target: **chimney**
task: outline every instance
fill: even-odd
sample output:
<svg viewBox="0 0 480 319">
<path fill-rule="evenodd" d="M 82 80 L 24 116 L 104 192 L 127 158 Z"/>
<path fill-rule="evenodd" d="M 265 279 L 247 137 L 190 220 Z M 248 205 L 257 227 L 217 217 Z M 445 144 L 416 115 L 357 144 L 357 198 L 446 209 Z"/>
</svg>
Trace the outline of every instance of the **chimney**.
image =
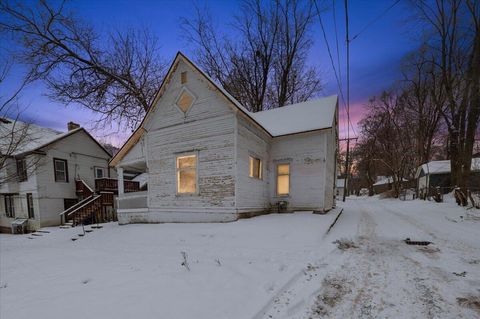
<svg viewBox="0 0 480 319">
<path fill-rule="evenodd" d="M 80 128 L 80 125 L 71 121 L 67 123 L 68 132 L 69 131 L 71 131 L 75 129 Z"/>
</svg>

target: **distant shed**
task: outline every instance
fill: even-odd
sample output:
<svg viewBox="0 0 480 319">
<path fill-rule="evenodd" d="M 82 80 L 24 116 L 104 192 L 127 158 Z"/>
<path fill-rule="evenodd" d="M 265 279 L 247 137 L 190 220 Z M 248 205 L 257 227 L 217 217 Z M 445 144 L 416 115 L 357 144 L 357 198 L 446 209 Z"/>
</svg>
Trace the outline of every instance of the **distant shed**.
<svg viewBox="0 0 480 319">
<path fill-rule="evenodd" d="M 417 168 L 416 176 L 415 177 L 417 181 L 417 186 L 420 196 L 425 193 L 427 189 L 439 187 L 443 194 L 450 192 L 455 185 L 452 185 L 451 178 L 451 171 L 450 160 L 442 160 L 440 161 L 431 161 L 422 165 Z M 473 158 L 471 166 L 471 174 L 467 184 L 470 188 L 480 189 L 480 158 Z"/>
</svg>

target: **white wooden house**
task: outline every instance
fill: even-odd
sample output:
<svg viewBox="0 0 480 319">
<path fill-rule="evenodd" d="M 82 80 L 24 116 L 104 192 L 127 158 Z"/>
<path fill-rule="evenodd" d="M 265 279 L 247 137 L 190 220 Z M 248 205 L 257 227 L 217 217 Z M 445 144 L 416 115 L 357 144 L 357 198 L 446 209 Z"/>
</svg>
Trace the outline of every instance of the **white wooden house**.
<svg viewBox="0 0 480 319">
<path fill-rule="evenodd" d="M 305 210 L 314 211 L 329 211 L 335 204 L 336 157 L 338 141 L 337 112 L 337 95 L 256 113 L 251 113 L 186 57 L 178 52 L 152 105 L 139 127 L 110 162 L 111 166 L 116 167 L 120 186 L 125 172 L 138 174 L 147 183 L 143 191 L 126 193 L 119 189 L 117 214 L 120 224 L 143 222 L 190 222 L 231 221 L 239 218 L 267 212 L 279 205 L 289 211 Z"/>
<path fill-rule="evenodd" d="M 435 161 L 431 161 L 423 164 L 417 168 L 415 178 L 416 178 L 418 194 L 422 198 L 433 191 L 434 189 L 439 188 L 442 194 L 445 194 L 451 191 L 456 186 L 451 183 L 451 164 L 450 160 L 439 160 Z M 480 158 L 472 158 L 470 176 L 467 182 L 467 186 L 473 190 L 477 190 L 480 189 Z"/>
<path fill-rule="evenodd" d="M 69 123 L 69 131 L 61 132 L 31 124 L 6 119 L 2 119 L 0 126 L 1 132 L 28 132 L 22 133 L 25 137 L 12 154 L 0 149 L 3 154 L 9 154 L 4 166 L 0 168 L 0 231 L 10 232 L 12 223 L 16 220 L 22 220 L 26 222 L 28 230 L 35 230 L 41 227 L 60 225 L 60 213 L 80 199 L 76 187 L 76 181 L 83 180 L 83 185 L 89 185 L 93 189 L 95 178 L 104 178 L 110 175 L 108 164 L 111 156 L 86 130 L 73 123 Z"/>
</svg>

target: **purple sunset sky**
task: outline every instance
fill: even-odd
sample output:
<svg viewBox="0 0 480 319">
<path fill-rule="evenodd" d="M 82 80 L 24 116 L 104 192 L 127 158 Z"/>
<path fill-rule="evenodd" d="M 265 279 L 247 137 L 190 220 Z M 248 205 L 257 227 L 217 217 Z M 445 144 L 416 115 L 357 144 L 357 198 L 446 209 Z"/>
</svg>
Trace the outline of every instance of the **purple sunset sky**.
<svg viewBox="0 0 480 319">
<path fill-rule="evenodd" d="M 373 20 L 377 21 L 364 30 L 350 45 L 351 64 L 350 73 L 351 118 L 354 127 L 364 112 L 363 105 L 367 102 L 369 97 L 389 88 L 400 78 L 400 61 L 404 55 L 416 48 L 418 39 L 409 20 L 410 8 L 402 1 L 377 20 L 375 19 L 395 2 L 392 0 L 351 0 L 349 5 L 350 27 L 350 38 L 354 36 Z M 136 1 L 116 0 L 93 1 L 72 1 L 67 4 L 82 18 L 92 23 L 102 31 L 107 31 L 113 28 L 147 27 L 158 35 L 162 56 L 170 62 L 177 51 L 181 51 L 195 61 L 192 46 L 183 39 L 180 24 L 181 17 L 193 16 L 194 12 L 192 1 L 156 1 L 140 0 Z M 113 143 L 118 146 L 128 137 L 129 132 L 118 133 L 114 128 L 106 127 L 93 130 L 93 122 L 95 115 L 77 105 L 63 105 L 52 101 L 44 96 L 45 88 L 42 83 L 34 83 L 21 94 L 21 104 L 24 108 L 21 118 L 34 123 L 60 130 L 65 130 L 67 121 L 75 121 L 90 130 L 99 140 Z M 309 57 L 310 63 L 316 65 L 320 69 L 324 86 L 321 95 L 340 94 L 338 89 L 319 23 L 317 21 L 312 30 L 314 44 Z M 345 32 L 344 1 L 325 1 L 324 3 L 329 9 L 321 14 L 330 46 L 336 63 L 335 33 L 332 7 L 334 2 L 336 9 L 343 83 L 345 85 Z M 233 15 L 239 6 L 239 1 L 205 1 L 216 19 L 215 23 L 228 29 Z M 14 89 L 22 74 L 22 67 L 16 67 L 6 82 L 6 91 Z M 340 104 L 341 116 L 340 130 L 342 138 L 345 134 L 345 112 Z M 199 1 L 201 7 L 204 3 Z"/>
</svg>

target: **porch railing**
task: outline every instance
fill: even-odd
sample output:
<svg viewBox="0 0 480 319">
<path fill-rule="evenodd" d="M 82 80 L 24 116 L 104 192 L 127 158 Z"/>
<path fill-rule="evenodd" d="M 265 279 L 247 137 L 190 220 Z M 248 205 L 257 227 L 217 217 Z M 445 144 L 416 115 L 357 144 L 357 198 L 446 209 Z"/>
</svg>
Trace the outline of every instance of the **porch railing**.
<svg viewBox="0 0 480 319">
<path fill-rule="evenodd" d="M 109 178 L 97 178 L 99 179 L 95 179 L 95 190 L 98 192 L 104 191 L 108 191 L 116 193 L 118 192 L 118 181 L 117 179 Z M 132 192 L 138 192 L 140 188 L 139 184 L 140 183 L 136 181 L 132 181 L 124 180 L 124 191 L 125 193 Z"/>
</svg>

